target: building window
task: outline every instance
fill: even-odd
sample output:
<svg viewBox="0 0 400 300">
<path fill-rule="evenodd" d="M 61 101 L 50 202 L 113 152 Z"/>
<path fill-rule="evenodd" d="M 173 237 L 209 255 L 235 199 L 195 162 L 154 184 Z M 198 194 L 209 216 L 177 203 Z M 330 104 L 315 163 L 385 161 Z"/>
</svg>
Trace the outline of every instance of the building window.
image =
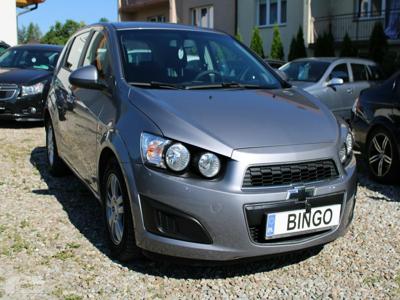
<svg viewBox="0 0 400 300">
<path fill-rule="evenodd" d="M 364 18 L 379 17 L 384 15 L 384 13 L 386 6 L 386 0 L 357 0 L 357 5 L 356 9 L 357 15 L 360 18 Z"/>
<path fill-rule="evenodd" d="M 287 20 L 287 0 L 258 0 L 257 12 L 258 20 L 258 25 L 261 26 L 273 25 L 278 24 L 285 24 Z"/>
<path fill-rule="evenodd" d="M 215 27 L 214 26 L 214 11 L 213 6 L 209 6 L 205 7 L 200 7 L 191 9 L 191 11 L 192 25 L 200 27 L 211 28 Z"/>
<path fill-rule="evenodd" d="M 153 16 L 148 18 L 148 21 L 151 22 L 160 22 L 165 23 L 166 21 L 166 17 L 162 15 L 158 15 L 160 16 Z"/>
</svg>

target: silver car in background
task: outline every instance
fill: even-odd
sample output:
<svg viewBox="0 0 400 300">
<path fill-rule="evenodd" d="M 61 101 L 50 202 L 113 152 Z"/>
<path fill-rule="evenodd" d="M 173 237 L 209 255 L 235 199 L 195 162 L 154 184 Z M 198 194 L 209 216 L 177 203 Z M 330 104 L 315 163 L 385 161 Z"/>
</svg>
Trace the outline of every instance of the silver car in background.
<svg viewBox="0 0 400 300">
<path fill-rule="evenodd" d="M 361 91 L 370 87 L 384 78 L 379 66 L 375 62 L 365 59 L 328 57 L 330 58 L 310 58 L 298 59 L 288 63 L 280 68 L 279 70 L 285 73 L 287 80 L 292 84 L 303 89 L 320 100 L 336 115 L 348 120 L 351 118 L 351 110 L 356 99 L 359 95 Z"/>
</svg>

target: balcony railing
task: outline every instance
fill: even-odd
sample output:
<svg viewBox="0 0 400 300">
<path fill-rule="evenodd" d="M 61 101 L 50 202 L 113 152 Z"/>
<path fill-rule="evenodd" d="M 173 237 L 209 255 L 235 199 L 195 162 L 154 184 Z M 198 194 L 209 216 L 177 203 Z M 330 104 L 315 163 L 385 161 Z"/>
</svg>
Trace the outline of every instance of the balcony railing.
<svg viewBox="0 0 400 300">
<path fill-rule="evenodd" d="M 122 0 L 120 10 L 125 11 L 135 11 L 140 9 L 144 7 L 147 7 L 163 3 L 168 3 L 169 0 Z"/>
<path fill-rule="evenodd" d="M 346 32 L 353 41 L 365 41 L 369 39 L 376 22 L 381 22 L 386 29 L 390 22 L 400 15 L 400 10 L 385 10 L 385 11 L 370 13 L 365 13 L 364 15 L 354 14 L 335 15 L 315 18 L 314 23 L 314 30 L 316 37 L 321 36 L 324 32 L 328 32 L 330 28 L 336 42 L 342 41 Z"/>
</svg>

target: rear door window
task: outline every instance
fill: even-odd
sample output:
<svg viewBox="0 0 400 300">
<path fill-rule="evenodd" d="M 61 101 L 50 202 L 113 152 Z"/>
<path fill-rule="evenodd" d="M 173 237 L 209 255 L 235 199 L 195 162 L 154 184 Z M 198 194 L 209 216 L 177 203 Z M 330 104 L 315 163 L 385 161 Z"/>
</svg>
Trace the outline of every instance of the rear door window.
<svg viewBox="0 0 400 300">
<path fill-rule="evenodd" d="M 355 82 L 360 81 L 365 81 L 369 80 L 369 75 L 367 66 L 362 64 L 351 64 L 353 75 L 353 79 Z"/>
<path fill-rule="evenodd" d="M 371 65 L 369 66 L 370 80 L 377 80 L 375 81 L 383 80 L 384 78 L 383 73 L 380 67 L 376 65 Z"/>
<path fill-rule="evenodd" d="M 76 37 L 75 38 L 69 52 L 68 56 L 66 60 L 65 66 L 68 70 L 72 71 L 76 70 L 79 66 L 80 59 L 86 43 L 87 39 L 89 35 L 89 32 L 84 32 L 86 33 L 81 34 Z"/>
<path fill-rule="evenodd" d="M 339 78 L 343 79 L 344 83 L 350 82 L 349 81 L 349 73 L 348 69 L 347 64 L 343 63 L 338 65 L 331 71 L 331 72 L 329 76 L 329 80 L 335 78 Z"/>
</svg>

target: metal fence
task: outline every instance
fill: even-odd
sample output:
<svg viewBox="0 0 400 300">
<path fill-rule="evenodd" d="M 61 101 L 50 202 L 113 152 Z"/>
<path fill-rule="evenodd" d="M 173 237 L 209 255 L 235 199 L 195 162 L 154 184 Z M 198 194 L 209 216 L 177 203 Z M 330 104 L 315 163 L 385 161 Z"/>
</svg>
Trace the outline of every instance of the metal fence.
<svg viewBox="0 0 400 300">
<path fill-rule="evenodd" d="M 321 36 L 324 32 L 328 32 L 330 28 L 336 42 L 337 41 L 342 41 L 346 33 L 347 33 L 352 40 L 359 41 L 368 40 L 372 32 L 375 23 L 381 22 L 385 28 L 391 20 L 399 16 L 400 10 L 387 10 L 380 12 L 375 12 L 375 14 L 366 14 L 366 16 L 361 16 L 357 14 L 349 14 L 335 15 L 315 18 L 314 23 L 314 27 L 315 37 Z"/>
</svg>

